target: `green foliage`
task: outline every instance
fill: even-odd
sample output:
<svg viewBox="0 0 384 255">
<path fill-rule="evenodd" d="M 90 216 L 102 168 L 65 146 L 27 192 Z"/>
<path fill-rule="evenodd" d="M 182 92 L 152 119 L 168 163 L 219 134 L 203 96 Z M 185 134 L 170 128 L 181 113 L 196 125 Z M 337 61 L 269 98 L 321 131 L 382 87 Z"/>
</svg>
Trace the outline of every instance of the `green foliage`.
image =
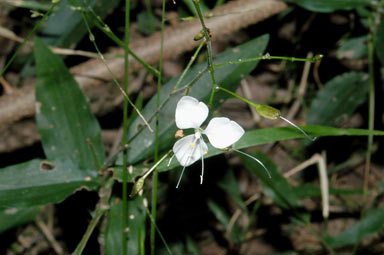
<svg viewBox="0 0 384 255">
<path fill-rule="evenodd" d="M 129 47 L 112 32 L 115 28 L 106 27 L 103 20 L 118 4 L 120 0 L 63 0 L 41 30 L 41 39 L 36 37 L 33 47 L 37 73 L 36 86 L 36 120 L 47 160 L 35 159 L 0 169 L 0 232 L 4 231 L 34 219 L 44 206 L 51 203 L 59 203 L 80 189 L 99 190 L 101 201 L 96 208 L 90 226 L 97 226 L 95 219 L 105 215 L 104 224 L 100 229 L 104 237 L 106 254 L 123 254 L 126 246 L 129 254 L 144 254 L 150 214 L 147 210 L 147 194 L 138 196 L 128 201 L 128 213 L 123 211 L 123 203 L 117 195 L 118 189 L 113 190 L 114 197 L 110 198 L 114 178 L 120 181 L 123 171 L 120 157 L 117 162 L 109 161 L 114 171 L 112 178 L 107 170 L 98 177 L 98 171 L 105 162 L 105 155 L 99 123 L 91 111 L 89 103 L 60 57 L 52 53 L 44 43 L 72 48 L 87 34 L 80 11 L 88 12 L 84 16 L 96 23 L 121 47 Z M 215 69 L 210 65 L 211 70 L 202 62 L 188 71 L 178 88 L 174 88 L 179 78 L 175 76 L 160 89 L 160 107 L 157 106 L 157 94 L 147 102 L 143 92 L 136 97 L 136 105 L 141 111 L 154 130 L 157 115 L 159 122 L 159 141 L 144 125 L 137 113 L 132 110 L 128 123 L 128 163 L 133 165 L 134 171 L 127 174 L 130 182 L 158 162 L 147 163 L 152 157 L 158 142 L 160 152 L 169 151 L 176 140 L 175 109 L 178 101 L 185 93 L 207 103 L 212 90 L 213 75 L 219 86 L 227 89 L 231 93 L 238 88 L 239 81 L 252 72 L 258 63 L 256 57 L 264 60 L 319 61 L 317 57 L 310 59 L 270 56 L 262 57 L 269 41 L 269 35 L 263 35 L 222 53 L 214 59 Z M 364 72 L 347 72 L 338 75 L 329 81 L 317 92 L 308 112 L 307 121 L 310 125 L 302 128 L 310 135 L 326 141 L 332 136 L 384 136 L 384 131 L 337 128 L 367 101 L 368 81 L 379 80 L 379 75 L 374 76 L 372 68 L 376 62 L 367 53 L 373 38 L 375 51 L 379 60 L 384 64 L 384 19 L 381 11 L 384 1 L 356 0 L 286 0 L 310 11 L 327 13 L 357 9 L 353 14 L 366 31 L 356 34 L 350 31 L 338 38 L 345 38 L 334 51 L 336 57 L 354 60 L 369 60 L 370 77 Z M 305 209 L 304 198 L 316 198 L 322 195 L 319 186 L 313 183 L 307 183 L 298 176 L 298 186 L 291 186 L 279 171 L 280 166 L 271 161 L 263 153 L 250 153 L 261 160 L 273 177 L 269 178 L 263 167 L 255 160 L 240 154 L 243 166 L 262 183 L 264 195 L 272 199 L 273 207 L 282 209 L 284 218 L 308 227 L 313 213 Z M 234 172 L 230 169 L 216 184 L 235 202 L 249 221 L 248 226 L 231 224 L 231 211 L 212 199 L 207 200 L 208 207 L 217 221 L 224 227 L 223 233 L 230 230 L 229 240 L 240 246 L 251 233 L 257 210 L 263 204 L 262 199 L 250 211 L 243 200 Z M 315 234 L 332 255 L 332 249 L 356 244 L 368 237 L 383 230 L 384 207 L 371 208 L 356 224 L 337 237 L 321 232 Z M 293 127 L 249 129 L 232 148 L 239 149 L 291 139 L 306 137 Z M 199 254 L 199 245 L 187 233 L 168 245 L 176 254 Z M 145 34 L 151 34 L 157 31 L 157 20 L 149 7 L 138 12 L 136 27 Z M 370 193 L 357 188 L 346 189 L 334 187 L 329 189 L 329 194 L 351 199 L 350 195 L 364 196 Z M 212 115 L 230 95 L 223 90 L 213 90 L 215 97 L 210 109 Z M 160 188 L 162 205 L 166 209 L 157 215 L 159 219 L 169 206 L 170 189 L 162 180 Z M 280 111 L 271 106 L 261 105 L 261 116 L 279 120 Z M 156 170 L 163 172 L 174 169 L 180 165 L 175 158 L 169 166 L 166 158 Z M 187 0 L 177 8 L 189 8 L 190 13 L 198 14 L 193 1 Z M 207 158 L 227 152 L 209 146 Z M 202 12 L 209 12 L 209 7 L 200 1 Z M 162 229 L 157 229 L 167 250 L 168 244 L 161 234 Z M 149 181 L 142 178 L 142 185 L 151 186 Z M 125 214 L 128 221 L 128 228 L 123 227 Z M 158 254 L 168 253 L 156 247 Z M 128 239 L 123 241 L 123 233 L 127 233 Z M 213 57 L 208 49 L 208 60 Z M 329 176 L 340 172 L 328 172 Z M 220 5 L 223 1 L 218 0 L 215 4 Z M 373 152 L 368 149 L 368 155 Z"/>
<path fill-rule="evenodd" d="M 350 10 L 359 7 L 368 6 L 372 4 L 372 0 L 320 0 L 322 1 L 316 0 L 288 0 L 286 1 L 291 2 L 296 4 L 308 10 L 315 12 L 322 12 L 326 13 L 333 12 L 339 10 Z"/>
<path fill-rule="evenodd" d="M 212 200 L 208 200 L 207 202 L 209 208 L 215 216 L 218 221 L 223 225 L 225 229 L 228 229 L 230 221 L 230 217 L 224 208 L 223 208 Z M 239 226 L 235 223 L 232 227 L 231 232 L 230 232 L 232 240 L 236 243 L 242 242 L 241 241 L 241 232 Z"/>
<path fill-rule="evenodd" d="M 10 208 L 3 210 L 0 211 L 0 233 L 1 233 L 6 230 L 19 225 L 23 224 L 32 220 L 36 217 L 41 210 L 43 208 L 40 206 L 36 206 L 34 207 L 29 207 L 24 209 L 16 208 Z"/>
<path fill-rule="evenodd" d="M 247 208 L 242 198 L 239 190 L 237 185 L 236 178 L 233 171 L 231 170 L 225 174 L 225 176 L 218 182 L 218 186 L 232 198 L 242 210 L 247 211 Z"/>
<path fill-rule="evenodd" d="M 330 246 L 335 247 L 339 247 L 356 244 L 358 242 L 375 233 L 381 232 L 384 228 L 383 220 L 384 216 L 384 206 L 380 206 L 382 207 L 371 209 L 363 219 L 345 231 L 337 237 L 332 237 L 328 235 L 326 237 L 326 241 Z"/>
<path fill-rule="evenodd" d="M 272 178 L 269 178 L 264 169 L 259 163 L 252 159 L 241 154 L 238 155 L 242 158 L 246 168 L 252 173 L 256 175 L 262 181 L 263 185 L 263 190 L 264 194 L 272 198 L 275 203 L 281 207 L 287 209 L 291 209 L 300 205 L 299 199 L 293 189 L 288 183 L 286 179 L 279 173 L 276 166 L 261 153 L 250 153 L 250 155 L 254 156 L 263 162 L 263 163 L 270 172 Z"/>
<path fill-rule="evenodd" d="M 342 121 L 347 119 L 351 114 L 353 114 L 356 108 L 366 101 L 366 97 L 368 90 L 368 76 L 363 73 L 349 72 L 351 73 L 345 73 L 334 78 L 325 84 L 324 88 L 320 89 L 312 103 L 309 111 L 307 115 L 307 123 L 315 125 L 323 125 L 336 126 L 342 124 Z"/>
<path fill-rule="evenodd" d="M 343 57 L 350 58 L 359 58 L 366 57 L 367 55 L 367 36 L 359 36 L 361 37 L 350 38 L 343 40 L 339 48 L 337 53 L 339 58 L 345 58 Z"/>
<path fill-rule="evenodd" d="M 91 112 L 89 104 L 79 88 L 77 83 L 69 72 L 60 58 L 49 50 L 40 39 L 36 38 L 34 51 L 37 67 L 36 106 L 36 119 L 40 135 L 41 134 L 44 151 L 47 157 L 52 160 L 57 159 L 70 160 L 78 164 L 79 168 L 97 170 L 98 167 L 95 161 L 92 150 L 94 150 L 96 159 L 100 165 L 104 160 L 104 149 L 101 139 L 101 129 L 95 117 Z M 91 141 L 91 145 L 87 144 L 87 140 Z"/>
<path fill-rule="evenodd" d="M 54 14 L 45 24 L 43 29 L 41 30 L 42 38 L 45 44 L 58 46 L 59 47 L 72 48 L 86 35 L 87 31 L 82 18 L 81 12 L 78 8 L 82 8 L 85 1 L 81 0 L 61 0 L 58 6 L 58 10 Z M 109 14 L 110 14 L 120 1 L 118 0 L 87 0 L 85 6 L 89 9 L 93 9 L 102 20 Z"/>
<path fill-rule="evenodd" d="M 293 127 L 281 127 L 279 128 L 268 128 L 251 130 L 246 132 L 243 136 L 234 146 L 234 148 L 239 149 L 280 141 L 291 139 L 306 138 L 303 134 Z M 370 134 L 369 130 L 359 129 L 346 129 L 323 126 L 306 126 L 302 128 L 312 136 L 316 137 L 337 136 L 366 136 Z M 162 162 L 158 167 L 159 172 L 171 170 L 180 165 L 175 159 L 168 166 L 168 162 Z M 203 158 L 207 158 L 224 153 L 226 151 L 215 149 L 208 143 L 208 152 Z M 375 131 L 372 133 L 376 136 L 384 136 L 384 131 Z M 117 177 L 121 176 L 121 169 L 116 167 L 117 173 Z M 138 164 L 137 167 L 140 169 L 149 167 Z"/>
<path fill-rule="evenodd" d="M 75 163 L 68 159 L 64 160 L 56 160 L 51 162 L 38 160 L 34 160 L 0 169 L 0 178 L 2 183 L 0 186 L 0 209 L 21 208 L 25 208 L 52 203 L 57 203 L 62 201 L 77 190 L 85 188 L 88 189 L 94 189 L 99 185 L 95 177 L 95 172 L 81 170 Z"/>
<path fill-rule="evenodd" d="M 376 53 L 382 65 L 384 65 L 384 43 L 383 45 L 384 39 L 384 15 L 381 15 L 381 18 L 377 27 L 376 35 L 374 39 L 375 39 L 375 45 Z"/>
<path fill-rule="evenodd" d="M 138 27 L 139 31 L 147 35 L 153 34 L 156 30 L 156 28 L 159 22 L 153 14 L 147 11 L 143 11 L 138 14 Z"/>
<path fill-rule="evenodd" d="M 127 230 L 128 238 L 127 246 L 128 248 L 129 254 L 143 254 L 142 252 L 146 231 L 145 225 L 146 219 L 146 209 L 143 204 L 144 200 L 142 196 L 137 196 L 133 199 L 128 201 L 128 215 L 129 229 Z M 118 255 L 122 254 L 123 246 L 122 238 L 123 224 L 123 203 L 117 198 L 111 198 L 111 207 L 108 216 L 108 223 L 107 228 L 105 234 L 106 254 L 111 255 Z"/>
</svg>

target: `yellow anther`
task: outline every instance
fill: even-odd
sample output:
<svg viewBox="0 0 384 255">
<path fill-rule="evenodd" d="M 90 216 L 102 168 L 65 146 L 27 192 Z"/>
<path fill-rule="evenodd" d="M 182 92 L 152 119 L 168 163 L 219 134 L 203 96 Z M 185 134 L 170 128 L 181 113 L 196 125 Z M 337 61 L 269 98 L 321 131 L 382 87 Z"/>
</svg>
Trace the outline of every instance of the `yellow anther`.
<svg viewBox="0 0 384 255">
<path fill-rule="evenodd" d="M 196 146 L 195 143 L 190 143 L 190 145 L 194 150 Z"/>
</svg>

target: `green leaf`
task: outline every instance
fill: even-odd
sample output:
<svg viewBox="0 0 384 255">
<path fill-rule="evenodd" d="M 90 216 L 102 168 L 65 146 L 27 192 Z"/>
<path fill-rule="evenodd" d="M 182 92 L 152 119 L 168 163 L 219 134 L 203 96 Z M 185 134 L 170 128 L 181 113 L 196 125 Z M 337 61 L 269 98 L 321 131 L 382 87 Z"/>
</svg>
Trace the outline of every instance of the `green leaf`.
<svg viewBox="0 0 384 255">
<path fill-rule="evenodd" d="M 364 6 L 368 6 L 372 4 L 372 0 L 286 0 L 289 2 L 294 3 L 308 10 L 315 12 L 322 12 L 326 13 L 333 12 L 339 10 L 350 10 L 355 8 Z"/>
<path fill-rule="evenodd" d="M 44 150 L 47 158 L 51 160 L 58 159 L 70 159 L 75 162 L 83 169 L 97 169 L 97 165 L 92 151 L 86 140 L 90 140 L 98 161 L 101 165 L 104 160 L 104 149 L 101 140 L 101 129 L 95 117 L 92 113 L 88 102 L 82 93 L 77 83 L 60 58 L 52 53 L 44 44 L 41 40 L 36 37 L 34 51 L 37 67 L 36 102 L 36 119 Z"/>
<path fill-rule="evenodd" d="M 58 10 L 48 20 L 44 25 L 43 29 L 40 31 L 42 35 L 42 39 L 46 44 L 51 45 L 68 48 L 72 48 L 86 35 L 87 31 L 82 18 L 81 12 L 69 3 L 74 1 L 61 0 L 61 2 L 58 6 Z M 114 10 L 114 9 L 120 2 L 120 0 L 87 0 L 85 3 L 88 8 L 92 8 L 99 17 L 103 19 Z M 75 0 L 76 4 L 79 0 Z"/>
<path fill-rule="evenodd" d="M 384 220 L 383 222 L 384 214 L 384 206 L 379 208 L 373 209 L 369 212 L 367 214 L 364 219 L 360 221 L 348 229 L 337 237 L 332 237 L 328 235 L 325 237 L 325 241 L 332 247 L 341 247 L 347 245 L 351 245 L 359 242 L 365 238 L 384 229 Z"/>
<path fill-rule="evenodd" d="M 241 149 L 273 142 L 276 142 L 289 139 L 306 138 L 303 134 L 293 127 L 280 127 L 278 128 L 269 128 L 247 131 L 243 136 L 233 147 L 237 149 Z M 339 136 L 367 136 L 372 133 L 368 130 L 362 129 L 346 129 L 323 126 L 304 126 L 303 129 L 310 135 L 316 137 Z M 133 172 L 129 174 L 128 180 L 131 181 L 135 176 L 141 175 L 151 167 L 151 165 L 140 163 L 141 164 L 136 164 Z M 180 166 L 174 158 L 168 166 L 168 159 L 160 163 L 157 169 L 160 172 L 168 171 Z M 203 157 L 207 158 L 215 156 L 226 152 L 215 148 L 208 144 L 208 154 Z M 121 182 L 122 178 L 122 167 L 118 166 L 113 168 L 115 173 L 114 177 Z M 384 136 L 384 131 L 373 131 L 372 134 L 376 136 Z"/>
<path fill-rule="evenodd" d="M 154 33 L 156 31 L 157 25 L 159 22 L 153 14 L 147 11 L 141 11 L 138 15 L 138 21 L 137 26 L 139 31 L 146 35 L 150 35 Z"/>
<path fill-rule="evenodd" d="M 347 117 L 353 114 L 357 107 L 366 101 L 366 95 L 368 91 L 368 77 L 365 73 L 349 72 L 338 76 L 326 83 L 324 87 L 320 89 L 312 103 L 307 115 L 307 123 L 315 125 L 323 125 L 336 126 L 346 120 Z"/>
<path fill-rule="evenodd" d="M 321 191 L 319 186 L 318 185 L 310 184 L 305 184 L 297 187 L 293 187 L 293 189 L 296 194 L 299 198 L 312 197 L 317 197 L 321 196 Z M 359 189 L 340 189 L 330 188 L 329 190 L 329 194 L 332 195 L 354 195 L 358 194 L 361 195 L 363 194 L 363 190 Z"/>
<path fill-rule="evenodd" d="M 374 44 L 375 42 L 375 45 L 376 53 L 383 67 L 384 65 L 384 43 L 383 45 L 384 39 L 384 15 L 381 15 L 381 17 L 379 25 L 377 27 L 375 39 Z"/>
<path fill-rule="evenodd" d="M 73 162 L 69 160 L 56 160 L 52 162 L 39 160 L 34 160 L 0 169 L 0 209 L 20 208 L 24 208 L 52 203 L 58 203 L 62 201 L 67 197 L 76 191 L 83 188 L 89 189 L 93 189 L 98 186 L 96 173 L 84 170 L 80 171 L 77 165 Z"/>
<path fill-rule="evenodd" d="M 173 89 L 179 77 L 176 77 L 163 86 L 160 93 L 161 95 L 160 101 L 163 106 L 159 112 L 159 140 L 160 150 L 164 150 L 170 147 L 175 140 L 174 135 L 177 129 L 175 123 L 174 115 L 177 102 L 181 97 L 184 90 L 174 93 Z M 128 160 L 131 165 L 152 156 L 154 151 L 155 135 L 146 128 L 140 132 L 137 131 L 144 125 L 142 121 L 139 117 L 130 128 L 129 133 L 129 137 L 131 140 L 129 144 L 130 148 L 128 152 Z M 213 62 L 220 63 L 259 56 L 261 56 L 268 42 L 269 36 L 265 35 L 248 42 L 234 49 L 231 49 L 219 55 Z M 241 78 L 250 73 L 255 67 L 257 62 L 235 65 L 231 65 L 220 67 L 214 70 L 217 83 L 226 88 L 232 90 L 236 89 Z M 207 101 L 212 88 L 212 83 L 210 74 L 206 71 L 194 84 L 191 88 L 189 95 L 194 97 L 202 101 Z M 155 127 L 155 120 L 154 115 L 157 111 L 157 99 L 155 95 L 148 103 L 143 110 L 142 113 L 149 122 L 152 127 Z M 206 67 L 206 63 L 202 63 L 191 69 L 180 86 L 184 86 L 197 77 L 202 70 Z M 220 101 L 229 96 L 225 93 L 220 92 L 216 94 L 214 105 L 218 106 Z"/>
<path fill-rule="evenodd" d="M 241 154 L 239 154 L 244 163 L 246 168 L 251 172 L 257 176 L 262 181 L 263 185 L 263 191 L 267 196 L 271 197 L 276 204 L 286 209 L 290 209 L 293 207 L 299 207 L 299 199 L 293 189 L 288 183 L 286 179 L 279 173 L 275 164 L 271 161 L 263 154 L 259 152 L 254 153 L 248 153 L 260 160 L 264 164 L 271 174 L 271 178 L 269 178 L 264 169 L 260 164 L 251 158 L 245 156 Z"/>
<path fill-rule="evenodd" d="M 242 138 L 233 146 L 236 149 L 242 149 L 258 145 L 290 139 L 306 138 L 303 134 L 296 129 L 292 127 L 280 127 L 278 128 L 269 128 L 259 129 L 248 131 L 244 134 Z M 331 127 L 321 126 L 304 126 L 303 129 L 310 135 L 315 137 L 338 136 L 367 136 L 371 133 L 369 130 L 359 129 L 344 129 Z M 178 160 L 173 160 L 168 167 L 168 161 L 166 160 L 159 165 L 158 168 L 159 171 L 167 171 L 179 166 Z M 224 153 L 225 151 L 215 149 L 215 148 L 208 144 L 208 154 L 203 157 L 207 158 Z M 373 135 L 378 136 L 384 136 L 384 131 L 373 131 Z M 137 165 L 139 169 L 147 168 L 150 166 Z"/>
<path fill-rule="evenodd" d="M 0 211 L 0 233 L 4 232 L 6 230 L 33 220 L 41 210 L 43 208 L 40 206 L 34 206 L 36 207 L 22 208 L 24 209 L 14 208 L 10 208 Z"/>
<path fill-rule="evenodd" d="M 337 53 L 338 58 L 353 58 L 355 59 L 365 57 L 367 56 L 367 36 L 366 35 L 362 36 L 353 38 L 349 38 L 345 40 L 342 41 Z"/>
<path fill-rule="evenodd" d="M 218 186 L 227 193 L 227 195 L 234 199 L 237 204 L 242 210 L 247 211 L 247 207 L 244 202 L 242 198 L 239 190 L 237 185 L 236 178 L 233 172 L 234 171 L 229 170 L 222 179 L 218 182 Z"/>
<path fill-rule="evenodd" d="M 230 220 L 230 217 L 227 212 L 223 208 L 213 201 L 212 200 L 208 200 L 207 202 L 208 206 L 215 216 L 218 221 L 223 225 L 225 229 L 228 229 Z M 237 224 L 234 224 L 232 229 L 231 236 L 232 240 L 236 243 L 240 243 L 242 235 L 241 236 L 241 231 Z"/>
<path fill-rule="evenodd" d="M 145 233 L 145 228 L 146 214 L 143 202 L 143 196 L 136 196 L 135 199 L 128 201 L 128 226 L 129 230 L 127 233 L 128 237 L 128 241 L 127 243 L 129 254 L 142 254 L 139 249 L 145 249 L 140 245 L 144 243 Z M 122 238 L 123 224 L 123 202 L 115 198 L 111 200 L 111 207 L 108 216 L 108 225 L 105 234 L 105 239 L 106 249 L 107 255 L 111 255 L 115 254 L 118 255 L 123 254 L 123 246 Z"/>
<path fill-rule="evenodd" d="M 86 27 L 83 23 L 83 20 L 80 9 L 84 6 L 81 4 L 86 4 L 86 7 L 92 8 L 99 17 L 103 19 L 110 14 L 116 8 L 120 1 L 121 0 L 88 0 L 79 2 L 79 0 L 62 0 L 57 6 L 56 10 L 43 25 L 40 30 L 41 38 L 46 45 L 55 46 L 65 48 L 74 48 L 84 37 L 87 33 Z M 32 66 L 32 59 L 29 55 L 27 60 L 19 60 L 24 62 L 22 64 L 26 63 L 21 73 L 23 77 L 26 77 L 34 75 L 34 70 Z M 91 28 L 93 25 L 91 22 L 90 24 Z"/>
</svg>

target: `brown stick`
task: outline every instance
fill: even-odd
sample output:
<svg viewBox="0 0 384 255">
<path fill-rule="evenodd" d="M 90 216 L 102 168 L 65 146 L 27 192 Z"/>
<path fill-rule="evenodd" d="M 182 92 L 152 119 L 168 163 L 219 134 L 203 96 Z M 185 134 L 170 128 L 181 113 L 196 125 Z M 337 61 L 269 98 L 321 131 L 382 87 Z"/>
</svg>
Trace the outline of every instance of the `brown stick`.
<svg viewBox="0 0 384 255">
<path fill-rule="evenodd" d="M 286 4 L 279 0 L 242 0 L 240 1 L 233 1 L 218 8 L 213 11 L 213 17 L 208 19 L 206 23 L 212 34 L 213 39 L 217 39 L 223 35 L 231 33 L 245 27 L 263 20 L 286 9 Z M 25 117 L 33 116 L 35 112 L 34 82 L 32 80 L 32 86 L 27 86 L 17 93 L 0 97 L 0 127 L 13 123 Z M 202 29 L 198 20 L 188 21 L 176 26 L 167 27 L 165 31 L 164 52 L 164 59 L 170 59 L 186 51 L 193 49 L 198 44 L 192 38 Z M 110 76 L 103 63 L 98 59 L 92 59 L 86 62 L 72 68 L 71 71 L 74 75 L 81 88 L 86 91 L 92 90 L 93 86 L 98 86 L 106 83 Z M 159 59 L 160 45 L 160 34 L 157 33 L 152 36 L 132 43 L 131 48 L 134 52 L 146 61 L 151 64 L 157 63 Z M 123 74 L 123 59 L 113 59 L 107 61 L 110 68 L 117 78 L 121 78 Z M 130 60 L 130 71 L 136 71 L 142 66 L 131 57 Z"/>
</svg>

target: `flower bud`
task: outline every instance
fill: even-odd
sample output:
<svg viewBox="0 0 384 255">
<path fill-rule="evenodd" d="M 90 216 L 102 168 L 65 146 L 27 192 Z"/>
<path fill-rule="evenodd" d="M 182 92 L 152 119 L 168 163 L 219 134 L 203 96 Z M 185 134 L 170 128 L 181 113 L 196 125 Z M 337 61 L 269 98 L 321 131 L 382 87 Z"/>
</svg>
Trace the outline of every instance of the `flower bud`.
<svg viewBox="0 0 384 255">
<path fill-rule="evenodd" d="M 135 197 L 143 188 L 144 183 L 145 179 L 145 177 L 144 176 L 140 178 L 135 182 L 130 195 L 131 198 Z"/>
<path fill-rule="evenodd" d="M 256 111 L 263 117 L 267 119 L 274 120 L 278 119 L 281 115 L 280 111 L 279 110 L 268 105 L 258 105 L 256 106 L 255 107 Z"/>
</svg>

